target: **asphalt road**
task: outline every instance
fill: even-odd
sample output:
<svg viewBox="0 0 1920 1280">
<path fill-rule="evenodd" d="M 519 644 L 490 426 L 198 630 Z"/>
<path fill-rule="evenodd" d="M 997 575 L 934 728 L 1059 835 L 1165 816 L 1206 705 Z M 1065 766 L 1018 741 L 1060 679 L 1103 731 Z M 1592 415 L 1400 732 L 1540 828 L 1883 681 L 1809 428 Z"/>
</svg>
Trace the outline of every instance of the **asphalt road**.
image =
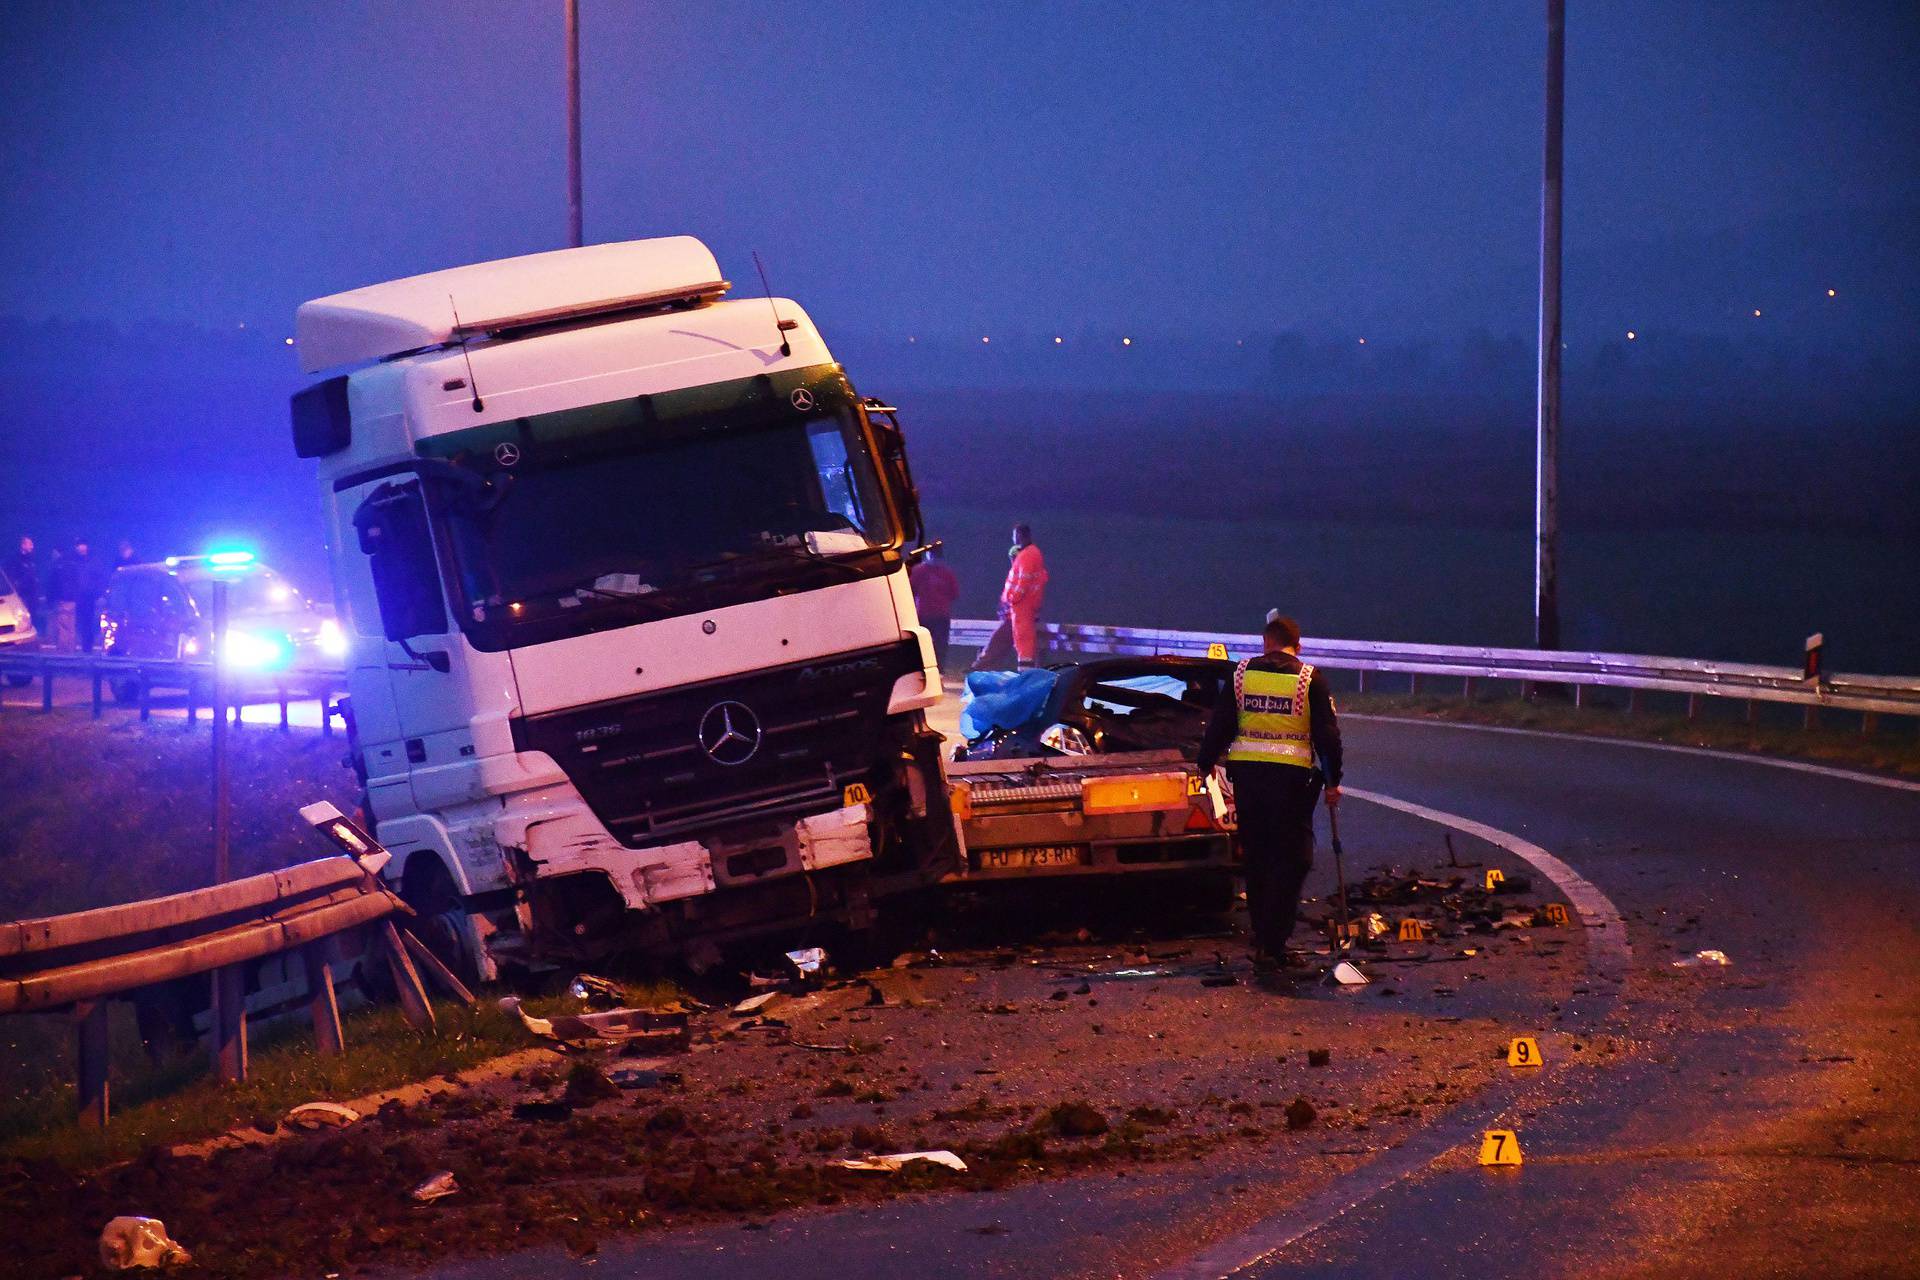
<svg viewBox="0 0 1920 1280">
<path fill-rule="evenodd" d="M 1259 1149 L 1129 1176 L 1107 1172 L 983 1193 L 900 1200 L 860 1211 L 794 1213 L 755 1230 L 707 1228 L 605 1240 L 589 1260 L 548 1249 L 435 1269 L 440 1280 L 533 1276 L 806 1277 L 1091 1276 L 1920 1275 L 1920 939 L 1920 792 L 1752 763 L 1602 742 L 1374 720 L 1349 724 L 1351 785 L 1486 825 L 1558 858 L 1626 918 L 1625 981 L 1605 981 L 1606 948 L 1587 945 L 1596 971 L 1573 999 L 1537 1011 L 1555 1059 L 1444 1110 L 1400 1145 L 1331 1180 L 1307 1178 L 1295 1159 Z M 1526 1161 L 1519 1169 L 1481 1169 L 1474 1160 L 1482 1129 L 1515 1129 Z M 1705 948 L 1726 952 L 1730 966 L 1674 966 Z M 1309 892 L 1331 888 L 1326 857 Z"/>
</svg>

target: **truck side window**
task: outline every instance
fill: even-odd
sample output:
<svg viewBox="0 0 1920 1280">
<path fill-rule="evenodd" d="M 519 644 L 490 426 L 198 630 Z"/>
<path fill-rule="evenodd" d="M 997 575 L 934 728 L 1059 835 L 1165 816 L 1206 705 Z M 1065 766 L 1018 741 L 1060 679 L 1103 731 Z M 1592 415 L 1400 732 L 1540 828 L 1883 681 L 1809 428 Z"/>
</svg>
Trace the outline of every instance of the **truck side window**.
<svg viewBox="0 0 1920 1280">
<path fill-rule="evenodd" d="M 405 484 L 384 483 L 374 490 L 355 512 L 354 524 L 362 552 L 368 555 L 385 638 L 401 642 L 418 636 L 445 634 L 448 625 L 425 507 L 418 481 Z"/>
</svg>

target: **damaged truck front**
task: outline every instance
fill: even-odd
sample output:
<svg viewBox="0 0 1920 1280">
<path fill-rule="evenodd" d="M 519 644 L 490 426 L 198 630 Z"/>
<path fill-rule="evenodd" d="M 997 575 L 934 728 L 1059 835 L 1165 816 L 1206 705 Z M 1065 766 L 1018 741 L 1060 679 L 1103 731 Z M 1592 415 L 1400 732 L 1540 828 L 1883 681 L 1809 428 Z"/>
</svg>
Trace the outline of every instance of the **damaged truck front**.
<svg viewBox="0 0 1920 1280">
<path fill-rule="evenodd" d="M 515 959 L 558 963 L 624 951 L 711 957 L 719 942 L 819 919 L 862 927 L 879 900 L 927 886 L 957 865 L 958 849 L 938 745 L 922 714 L 941 694 L 930 642 L 915 615 L 906 575 L 923 533 L 900 430 L 891 409 L 859 398 L 802 309 L 788 300 L 723 301 L 728 286 L 706 246 L 686 237 L 586 247 L 442 271 L 319 299 L 299 308 L 295 338 L 304 370 L 344 369 L 293 398 L 295 450 L 317 461 L 336 590 L 350 640 L 348 728 L 368 816 L 395 857 L 390 873 L 423 916 L 435 947 L 477 977 Z"/>
</svg>

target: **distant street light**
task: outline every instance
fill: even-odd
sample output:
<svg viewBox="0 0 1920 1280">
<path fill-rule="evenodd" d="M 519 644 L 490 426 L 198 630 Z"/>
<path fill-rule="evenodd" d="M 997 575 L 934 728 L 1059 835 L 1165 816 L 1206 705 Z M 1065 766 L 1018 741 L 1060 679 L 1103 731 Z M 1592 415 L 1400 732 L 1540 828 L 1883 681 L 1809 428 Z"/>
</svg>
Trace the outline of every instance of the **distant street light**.
<svg viewBox="0 0 1920 1280">
<path fill-rule="evenodd" d="M 578 0 L 564 0 L 567 91 L 569 246 L 577 247 L 583 246 L 580 99 L 579 36 Z"/>
<path fill-rule="evenodd" d="M 1836 295 L 1836 290 L 1832 288 L 1828 288 L 1826 291 L 1826 296 L 1833 299 Z"/>
<path fill-rule="evenodd" d="M 1628 341 L 1636 340 L 1637 336 L 1635 331 L 1630 330 L 1626 332 L 1626 337 Z"/>
</svg>

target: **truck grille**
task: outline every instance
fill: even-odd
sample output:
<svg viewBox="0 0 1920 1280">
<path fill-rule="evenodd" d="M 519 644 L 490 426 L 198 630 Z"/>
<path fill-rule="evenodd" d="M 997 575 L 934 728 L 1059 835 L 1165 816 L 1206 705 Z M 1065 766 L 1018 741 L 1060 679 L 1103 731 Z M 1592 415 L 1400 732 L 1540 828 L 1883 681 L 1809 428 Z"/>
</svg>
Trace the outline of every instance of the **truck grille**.
<svg viewBox="0 0 1920 1280">
<path fill-rule="evenodd" d="M 901 675 L 920 670 L 919 646 L 912 641 L 515 721 L 515 747 L 548 753 L 558 762 L 600 820 L 623 842 L 636 846 L 709 821 L 832 807 L 850 782 L 875 783 L 875 771 L 898 747 L 882 732 L 891 688 Z"/>
</svg>

